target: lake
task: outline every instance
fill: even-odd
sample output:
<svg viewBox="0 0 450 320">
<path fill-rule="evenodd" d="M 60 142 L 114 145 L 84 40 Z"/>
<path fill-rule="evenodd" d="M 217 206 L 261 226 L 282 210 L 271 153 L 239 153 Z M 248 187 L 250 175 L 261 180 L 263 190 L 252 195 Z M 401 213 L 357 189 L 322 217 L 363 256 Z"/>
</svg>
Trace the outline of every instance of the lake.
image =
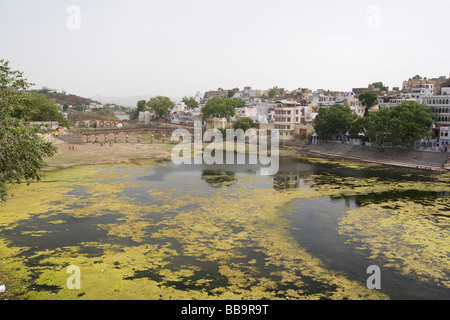
<svg viewBox="0 0 450 320">
<path fill-rule="evenodd" d="M 144 160 L 128 164 L 82 166 L 46 172 L 43 182 L 13 187 L 14 197 L 0 207 L 0 267 L 14 278 L 23 280 L 28 291 L 19 298 L 26 299 L 336 299 L 450 299 L 450 201 L 449 174 L 398 168 L 377 167 L 337 160 L 280 158 L 280 172 L 274 176 L 259 176 L 257 166 L 243 165 L 238 166 L 176 165 L 166 161 Z M 367 288 L 368 266 L 379 266 L 381 290 L 371 290 Z M 69 266 L 78 266 L 80 271 L 80 289 L 70 289 L 67 284 Z"/>
</svg>

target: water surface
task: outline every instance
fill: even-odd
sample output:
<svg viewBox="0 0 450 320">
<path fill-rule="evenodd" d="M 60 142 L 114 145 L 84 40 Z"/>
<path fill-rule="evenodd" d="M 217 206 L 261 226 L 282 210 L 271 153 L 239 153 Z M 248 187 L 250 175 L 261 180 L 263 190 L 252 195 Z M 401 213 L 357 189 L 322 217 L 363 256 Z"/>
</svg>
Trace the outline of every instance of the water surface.
<svg viewBox="0 0 450 320">
<path fill-rule="evenodd" d="M 435 173 L 316 159 L 292 159 L 282 158 L 278 175 L 266 177 L 257 174 L 257 166 L 241 166 L 174 165 L 165 162 L 143 161 L 133 164 L 85 166 L 47 172 L 44 182 L 14 188 L 15 197 L 0 207 L 0 258 L 9 274 L 25 281 L 28 291 L 22 298 L 27 299 L 450 299 L 449 175 Z M 370 290 L 366 288 L 367 269 L 372 264 L 381 268 L 381 290 Z M 81 290 L 69 290 L 66 285 L 69 265 L 78 265 L 81 271 Z"/>
</svg>

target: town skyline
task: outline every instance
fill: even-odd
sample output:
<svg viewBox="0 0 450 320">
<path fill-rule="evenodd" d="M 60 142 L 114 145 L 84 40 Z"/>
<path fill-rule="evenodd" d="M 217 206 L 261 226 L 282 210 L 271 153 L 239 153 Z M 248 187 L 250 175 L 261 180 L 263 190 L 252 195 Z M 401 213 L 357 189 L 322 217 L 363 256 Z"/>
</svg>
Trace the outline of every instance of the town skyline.
<svg viewBox="0 0 450 320">
<path fill-rule="evenodd" d="M 408 90 L 406 91 L 410 92 L 412 87 L 410 83 L 414 83 L 413 79 L 418 78 L 422 80 L 427 80 L 436 81 L 445 77 L 447 78 L 446 73 L 442 72 L 441 76 L 434 77 L 430 77 L 419 75 L 412 76 L 403 80 L 400 85 L 391 86 L 381 80 L 372 82 L 366 85 L 361 84 L 360 86 L 346 89 L 347 90 L 333 90 L 329 88 L 312 88 L 308 87 L 284 88 L 276 86 L 286 92 L 294 92 L 301 89 L 308 90 L 312 92 L 317 92 L 321 91 L 326 92 L 356 93 L 360 90 L 368 87 L 374 83 L 378 82 L 389 88 L 388 92 L 396 91 L 400 93 L 404 90 L 405 83 L 409 83 L 407 86 Z M 121 105 L 128 107 L 136 107 L 136 102 L 140 100 L 148 100 L 152 97 L 161 96 L 161 94 L 142 94 L 134 96 L 116 96 L 108 97 L 99 95 L 95 95 L 90 97 L 85 97 L 102 103 L 109 103 Z M 237 89 L 241 92 L 245 91 L 245 88 L 251 88 L 248 90 L 266 92 L 275 86 L 268 88 L 257 88 L 250 85 L 245 86 L 226 87 L 210 88 L 202 91 L 198 90 L 194 93 L 190 93 L 178 96 L 167 96 L 172 100 L 176 102 L 181 100 L 185 97 L 195 97 L 196 94 L 203 98 L 205 94 L 223 89 L 224 91 Z M 32 89 L 35 90 L 39 90 L 46 89 L 57 92 L 64 92 L 68 94 L 72 94 L 84 97 L 78 93 L 79 92 L 66 91 L 65 89 L 51 88 L 47 86 L 38 87 L 36 84 Z M 450 79 L 450 75 L 449 73 L 448 79 Z"/>
</svg>

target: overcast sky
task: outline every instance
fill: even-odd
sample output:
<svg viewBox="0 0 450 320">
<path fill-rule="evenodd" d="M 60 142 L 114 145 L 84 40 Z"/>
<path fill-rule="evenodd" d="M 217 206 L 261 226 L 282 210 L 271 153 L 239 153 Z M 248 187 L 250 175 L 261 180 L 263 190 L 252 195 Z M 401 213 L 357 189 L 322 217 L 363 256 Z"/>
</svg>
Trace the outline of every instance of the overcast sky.
<svg viewBox="0 0 450 320">
<path fill-rule="evenodd" d="M 363 87 L 375 81 L 382 81 L 391 87 L 401 86 L 403 81 L 417 74 L 428 77 L 448 76 L 450 72 L 450 0 L 369 0 L 314 0 L 226 0 L 41 0 L 0 0 L 0 57 L 10 61 L 12 68 L 23 71 L 27 79 L 38 87 L 45 86 L 88 97 L 96 95 L 110 96 L 160 95 L 175 96 L 194 95 L 196 91 L 249 86 L 259 89 L 267 89 L 276 85 L 289 90 L 298 88 L 323 89 L 349 91 L 354 87 Z"/>
</svg>

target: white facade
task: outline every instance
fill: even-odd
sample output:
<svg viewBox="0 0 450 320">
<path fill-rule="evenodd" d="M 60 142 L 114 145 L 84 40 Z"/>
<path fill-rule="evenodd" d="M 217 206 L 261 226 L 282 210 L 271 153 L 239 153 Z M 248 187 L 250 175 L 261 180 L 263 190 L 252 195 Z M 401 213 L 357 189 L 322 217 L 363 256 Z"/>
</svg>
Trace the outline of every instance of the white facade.
<svg viewBox="0 0 450 320">
<path fill-rule="evenodd" d="M 441 94 L 444 95 L 450 95 L 450 87 L 445 87 L 441 89 Z"/>
<path fill-rule="evenodd" d="M 440 129 L 439 146 L 441 150 L 445 150 L 446 147 L 448 149 L 445 151 L 450 151 L 450 127 L 441 127 Z"/>
<path fill-rule="evenodd" d="M 421 84 L 421 87 L 419 88 L 413 88 L 412 91 L 412 97 L 418 100 L 419 104 L 420 102 L 419 100 L 426 97 L 430 97 L 434 95 L 434 84 Z"/>
<path fill-rule="evenodd" d="M 450 95 L 440 95 L 438 96 L 434 96 L 422 98 L 422 103 L 427 105 L 433 107 L 435 111 L 435 118 L 437 127 L 444 126 L 450 126 Z"/>
<path fill-rule="evenodd" d="M 247 107 L 239 108 L 236 111 L 236 117 L 238 118 L 245 117 L 252 118 L 256 118 L 258 115 L 258 108 L 255 106 L 245 106 Z"/>
<path fill-rule="evenodd" d="M 138 122 L 139 121 L 141 123 L 149 124 L 152 116 L 150 112 L 148 111 L 144 111 L 146 112 L 139 112 Z"/>
</svg>

